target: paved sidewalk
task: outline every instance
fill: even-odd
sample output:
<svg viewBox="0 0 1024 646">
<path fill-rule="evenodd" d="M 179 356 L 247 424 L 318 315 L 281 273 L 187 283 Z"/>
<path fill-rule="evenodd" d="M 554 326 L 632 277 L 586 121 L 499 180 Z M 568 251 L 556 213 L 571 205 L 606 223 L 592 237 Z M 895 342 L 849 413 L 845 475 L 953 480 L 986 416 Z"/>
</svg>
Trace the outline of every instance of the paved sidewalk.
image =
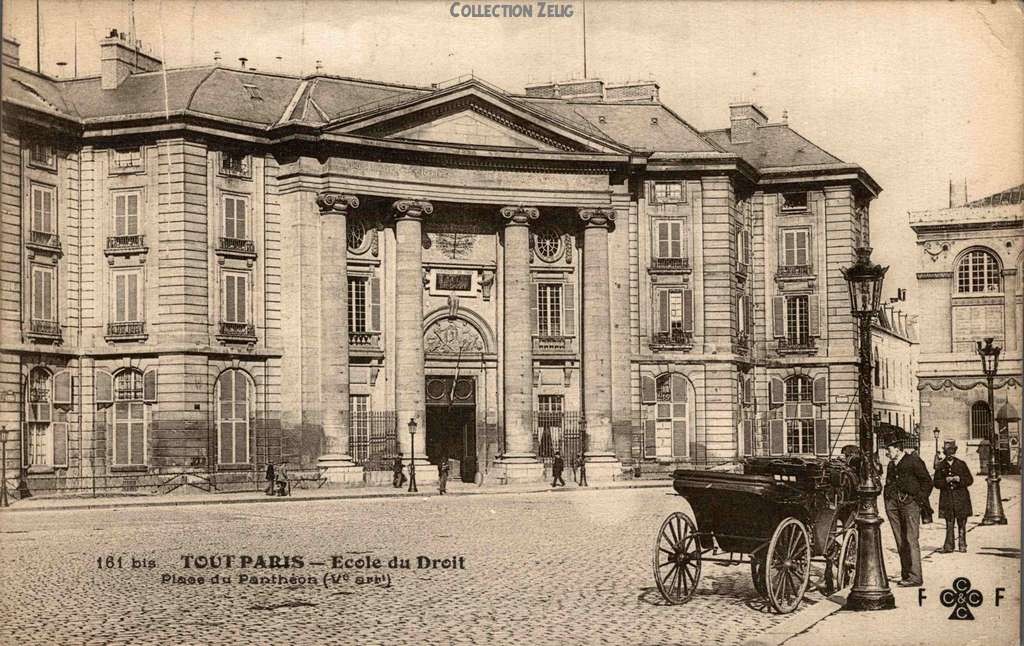
<svg viewBox="0 0 1024 646">
<path fill-rule="evenodd" d="M 899 573 L 899 560 L 888 521 L 881 526 L 886 568 L 897 609 L 871 612 L 852 612 L 842 611 L 848 589 L 798 613 L 748 644 L 784 644 L 788 646 L 816 646 L 864 639 L 873 645 L 905 646 L 943 644 L 1000 646 L 1019 643 L 1021 573 L 1020 562 L 1021 518 L 1021 479 L 1017 476 L 1004 476 L 1000 484 L 1007 525 L 980 526 L 986 500 L 986 480 L 978 475 L 970 492 L 976 515 L 969 519 L 967 541 L 968 553 L 939 554 L 944 539 L 945 521 L 937 519 L 932 525 L 921 527 L 922 560 L 925 585 L 920 590 L 916 588 L 902 588 L 896 585 Z M 976 620 L 949 620 L 953 608 L 943 606 L 940 600 L 942 591 L 951 587 L 956 577 L 967 577 L 972 589 L 980 591 L 983 597 L 981 605 L 970 608 Z M 932 505 L 937 508 L 937 495 L 932 496 Z"/>
<path fill-rule="evenodd" d="M 436 484 L 420 486 L 418 493 L 409 493 L 406 487 L 374 486 L 345 488 L 327 486 L 317 489 L 293 489 L 291 495 L 285 497 L 269 496 L 260 491 L 229 493 L 188 492 L 184 488 L 168 494 L 149 494 L 93 497 L 89 496 L 34 497 L 12 501 L 10 508 L 0 508 L 0 515 L 17 512 L 148 507 L 247 503 L 279 503 L 310 501 L 412 497 L 429 497 L 438 495 Z M 667 493 L 673 493 L 670 479 L 649 480 L 631 479 L 579 487 L 570 480 L 566 487 L 551 488 L 546 482 L 514 485 L 487 484 L 479 486 L 471 483 L 449 482 L 447 495 L 452 496 L 514 494 L 548 492 L 557 493 L 603 489 L 664 488 Z"/>
</svg>

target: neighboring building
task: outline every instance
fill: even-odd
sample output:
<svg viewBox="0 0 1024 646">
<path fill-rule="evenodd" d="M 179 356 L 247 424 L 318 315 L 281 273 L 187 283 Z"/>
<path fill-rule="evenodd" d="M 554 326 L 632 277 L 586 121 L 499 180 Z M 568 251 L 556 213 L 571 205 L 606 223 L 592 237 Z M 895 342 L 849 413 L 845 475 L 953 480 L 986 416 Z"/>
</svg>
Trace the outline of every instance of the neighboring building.
<svg viewBox="0 0 1024 646">
<path fill-rule="evenodd" d="M 880 433 L 893 433 L 904 439 L 918 435 L 919 407 L 919 392 L 917 386 L 917 367 L 918 343 L 916 326 L 909 316 L 890 305 L 884 305 L 872 329 L 873 349 L 873 411 Z M 931 432 L 920 439 L 929 455 L 933 449 Z"/>
<path fill-rule="evenodd" d="M 987 399 L 987 386 L 975 342 L 991 336 L 1002 349 L 995 386 L 995 416 L 1001 426 L 1001 443 L 1019 446 L 1021 397 L 1022 286 L 1020 280 L 1024 255 L 1024 184 L 982 199 L 967 202 L 965 186 L 956 199 L 952 190 L 949 208 L 910 213 L 910 224 L 916 234 L 919 250 L 918 293 L 923 304 L 920 321 L 922 331 L 918 377 L 921 394 L 921 427 L 924 434 L 938 427 L 943 438 L 956 439 L 967 459 L 977 464 L 977 444 L 989 434 L 993 417 Z"/>
<path fill-rule="evenodd" d="M 0 248 L 0 421 L 21 429 L 20 453 L 33 488 L 251 486 L 264 462 L 290 462 L 294 474 L 360 482 L 399 450 L 410 457 L 409 419 L 417 420 L 416 456 L 458 458 L 462 475 L 509 481 L 537 478 L 555 448 L 574 455 L 586 441 L 591 480 L 617 476 L 630 464 L 648 471 L 728 463 L 750 453 L 825 454 L 856 439 L 856 333 L 841 268 L 853 264 L 855 247 L 868 243 L 868 205 L 880 189 L 862 168 L 839 160 L 750 104 L 732 105 L 730 128 L 701 133 L 661 104 L 653 81 L 610 87 L 597 80 L 532 87 L 513 95 L 472 77 L 425 88 L 319 75 L 301 78 L 219 67 L 167 70 L 114 33 L 103 42 L 101 76 L 57 81 L 17 66 L 15 46 L 5 56 L 3 84 L 3 244 Z"/>
</svg>

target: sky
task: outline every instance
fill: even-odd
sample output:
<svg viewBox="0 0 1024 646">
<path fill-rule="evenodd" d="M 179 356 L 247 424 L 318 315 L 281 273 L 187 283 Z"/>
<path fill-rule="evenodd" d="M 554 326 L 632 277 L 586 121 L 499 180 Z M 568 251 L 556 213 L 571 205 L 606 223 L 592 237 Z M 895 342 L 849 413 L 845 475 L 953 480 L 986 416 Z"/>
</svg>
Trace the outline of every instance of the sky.
<svg viewBox="0 0 1024 646">
<path fill-rule="evenodd" d="M 587 74 L 612 83 L 653 77 L 661 86 L 661 101 L 700 130 L 727 127 L 730 102 L 751 101 L 763 107 L 773 123 L 787 113 L 790 126 L 839 158 L 864 167 L 884 189 L 870 209 L 874 260 L 889 265 L 885 295 L 908 289 L 907 311 L 915 312 L 914 275 L 919 252 L 907 223 L 907 212 L 947 206 L 949 181 L 966 182 L 970 200 L 1024 183 L 1024 4 L 1018 2 L 874 1 L 822 2 L 636 2 L 591 0 L 585 4 Z M 112 27 L 130 33 L 134 12 L 134 30 L 144 47 L 173 67 L 211 64 L 216 51 L 226 66 L 245 56 L 250 67 L 272 72 L 313 73 L 319 59 L 325 73 L 421 85 L 471 73 L 509 91 L 519 92 L 530 83 L 583 77 L 583 2 L 571 1 L 572 17 L 541 17 L 535 1 L 533 18 L 453 18 L 451 0 L 344 2 L 298 0 L 39 0 L 43 73 L 72 75 L 76 57 L 79 76 L 99 73 L 99 41 Z M 22 65 L 36 67 L 36 0 L 3 0 L 3 32 L 20 40 Z"/>
</svg>

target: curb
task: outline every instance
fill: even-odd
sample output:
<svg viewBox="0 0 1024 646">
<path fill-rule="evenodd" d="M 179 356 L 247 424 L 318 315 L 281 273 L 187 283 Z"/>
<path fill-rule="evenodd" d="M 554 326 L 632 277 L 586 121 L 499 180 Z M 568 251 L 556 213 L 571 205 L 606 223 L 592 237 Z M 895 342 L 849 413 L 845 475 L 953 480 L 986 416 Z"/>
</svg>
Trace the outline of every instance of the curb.
<svg viewBox="0 0 1024 646">
<path fill-rule="evenodd" d="M 441 497 L 435 492 L 426 492 L 384 491 L 386 492 L 348 493 L 344 492 L 283 497 L 269 496 L 260 496 L 232 498 L 208 498 L 191 500 L 186 497 L 175 499 L 160 496 L 151 501 L 125 503 L 124 501 L 110 500 L 58 506 L 19 507 L 15 506 L 0 510 L 0 516 L 11 513 L 75 511 L 103 509 L 116 509 L 123 510 L 137 508 L 194 506 L 236 504 L 262 504 L 316 502 L 335 500 L 371 500 L 401 498 L 430 498 Z M 451 497 L 494 495 L 532 494 L 547 492 L 563 494 L 574 492 L 619 489 L 635 489 L 665 487 L 671 490 L 671 480 L 649 480 L 645 481 L 624 481 L 620 484 L 608 484 L 566 489 L 553 489 L 549 487 L 524 489 L 484 489 L 445 493 Z"/>
</svg>

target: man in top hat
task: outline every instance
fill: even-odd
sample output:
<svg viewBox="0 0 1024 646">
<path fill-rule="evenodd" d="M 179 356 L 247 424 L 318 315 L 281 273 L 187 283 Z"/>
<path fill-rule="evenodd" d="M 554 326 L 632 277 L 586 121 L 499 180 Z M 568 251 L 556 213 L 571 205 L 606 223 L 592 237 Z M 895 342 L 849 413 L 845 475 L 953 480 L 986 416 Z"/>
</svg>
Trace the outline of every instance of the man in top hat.
<svg viewBox="0 0 1024 646">
<path fill-rule="evenodd" d="M 958 551 L 966 553 L 966 519 L 973 514 L 969 488 L 974 480 L 966 463 L 955 456 L 957 449 L 956 440 L 945 440 L 943 448 L 944 457 L 935 470 L 933 481 L 934 487 L 940 490 L 939 505 L 939 517 L 946 519 L 946 531 L 944 544 L 940 552 L 949 553 L 954 551 L 954 525 L 956 526 L 959 542 Z"/>
<path fill-rule="evenodd" d="M 894 535 L 901 562 L 901 579 L 897 584 L 902 587 L 919 587 L 923 585 L 919 538 L 922 502 L 931 490 L 932 480 L 923 461 L 916 453 L 905 454 L 900 440 L 894 436 L 887 442 L 886 450 L 890 461 L 886 469 L 885 487 L 883 492 L 886 513 Z"/>
</svg>

